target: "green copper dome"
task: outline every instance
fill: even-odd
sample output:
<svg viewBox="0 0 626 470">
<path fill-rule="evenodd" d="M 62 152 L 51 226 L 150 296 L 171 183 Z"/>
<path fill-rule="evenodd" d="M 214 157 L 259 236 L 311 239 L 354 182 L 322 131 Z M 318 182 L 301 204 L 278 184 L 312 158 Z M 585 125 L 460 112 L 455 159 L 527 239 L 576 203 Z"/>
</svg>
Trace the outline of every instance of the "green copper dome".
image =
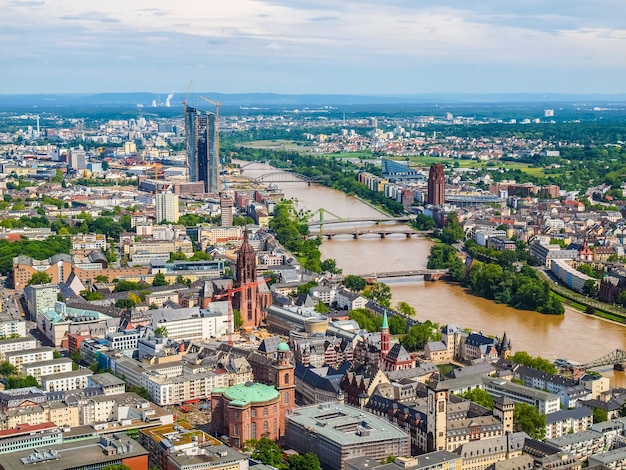
<svg viewBox="0 0 626 470">
<path fill-rule="evenodd" d="M 284 342 L 282 342 L 278 344 L 277 349 L 279 351 L 284 351 L 282 352 L 289 351 L 290 351 L 289 345 Z"/>
<path fill-rule="evenodd" d="M 279 392 L 272 386 L 256 383 L 248 382 L 245 384 L 241 384 L 228 387 L 224 392 L 224 396 L 230 400 L 232 404 L 243 405 L 250 403 L 266 402 L 279 397 Z"/>
</svg>

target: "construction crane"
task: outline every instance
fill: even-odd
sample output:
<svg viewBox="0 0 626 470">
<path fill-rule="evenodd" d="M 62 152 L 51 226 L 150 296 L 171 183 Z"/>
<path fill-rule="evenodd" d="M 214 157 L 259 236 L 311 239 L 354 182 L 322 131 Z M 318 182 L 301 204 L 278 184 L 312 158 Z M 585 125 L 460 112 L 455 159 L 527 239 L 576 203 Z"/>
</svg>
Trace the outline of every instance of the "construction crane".
<svg viewBox="0 0 626 470">
<path fill-rule="evenodd" d="M 190 93 L 192 88 L 193 82 L 193 80 L 190 80 L 188 87 L 187 87 L 185 99 L 182 101 L 180 102 L 182 103 L 184 107 L 184 111 L 186 111 L 187 104 Z"/>
<path fill-rule="evenodd" d="M 234 288 L 229 285 L 226 292 L 218 294 L 213 295 L 212 301 L 218 300 L 226 297 L 228 302 L 228 344 L 231 345 L 233 344 L 233 337 L 232 337 L 234 328 L 233 315 L 232 302 L 233 294 L 240 292 L 248 288 L 258 286 L 267 282 L 272 278 L 264 277 L 253 282 L 245 284 L 239 287 Z"/>
<path fill-rule="evenodd" d="M 144 166 L 147 168 L 154 168 L 155 182 L 155 196 L 158 192 L 158 182 L 159 170 L 162 166 L 162 164 L 157 162 L 154 162 Z"/>
</svg>

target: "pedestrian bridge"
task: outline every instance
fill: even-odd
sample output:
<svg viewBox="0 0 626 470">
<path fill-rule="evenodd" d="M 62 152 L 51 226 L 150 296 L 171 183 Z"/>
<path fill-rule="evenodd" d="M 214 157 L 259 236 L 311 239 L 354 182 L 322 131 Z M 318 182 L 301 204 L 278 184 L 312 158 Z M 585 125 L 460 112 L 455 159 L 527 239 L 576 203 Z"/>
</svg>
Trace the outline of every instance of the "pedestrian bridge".
<svg viewBox="0 0 626 470">
<path fill-rule="evenodd" d="M 622 371 L 624 370 L 626 362 L 626 351 L 617 349 L 602 357 L 590 362 L 576 366 L 576 367 L 581 369 L 586 370 L 609 365 L 613 365 L 614 369 Z"/>
</svg>

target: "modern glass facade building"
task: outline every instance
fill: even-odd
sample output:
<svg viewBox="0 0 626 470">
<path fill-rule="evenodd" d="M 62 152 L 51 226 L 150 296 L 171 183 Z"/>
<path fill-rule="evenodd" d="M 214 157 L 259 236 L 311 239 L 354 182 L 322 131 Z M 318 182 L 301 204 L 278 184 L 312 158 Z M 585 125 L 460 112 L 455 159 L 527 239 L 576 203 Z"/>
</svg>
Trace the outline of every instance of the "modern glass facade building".
<svg viewBox="0 0 626 470">
<path fill-rule="evenodd" d="M 192 107 L 188 106 L 185 112 L 185 122 L 186 138 L 187 160 L 190 182 L 204 182 L 205 190 L 206 193 L 217 193 L 219 190 L 219 157 L 217 147 L 217 133 L 216 118 L 215 114 L 202 111 Z"/>
</svg>

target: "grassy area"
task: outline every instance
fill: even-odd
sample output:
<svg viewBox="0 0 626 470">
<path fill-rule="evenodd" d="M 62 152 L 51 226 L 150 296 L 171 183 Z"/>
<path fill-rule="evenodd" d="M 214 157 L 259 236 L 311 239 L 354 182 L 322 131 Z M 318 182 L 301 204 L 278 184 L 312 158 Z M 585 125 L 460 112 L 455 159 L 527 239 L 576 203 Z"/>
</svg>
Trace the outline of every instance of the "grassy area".
<svg viewBox="0 0 626 470">
<path fill-rule="evenodd" d="M 460 168 L 504 168 L 513 170 L 518 169 L 532 176 L 539 177 L 545 177 L 544 168 L 536 168 L 527 163 L 504 161 L 489 162 L 483 161 L 464 159 L 455 159 L 427 156 L 410 156 L 410 162 L 412 166 L 429 166 L 435 163 L 442 163 L 453 164 L 458 163 Z M 495 163 L 496 166 L 491 166 L 487 163 Z"/>
<path fill-rule="evenodd" d="M 303 152 L 307 153 L 311 151 L 310 146 L 296 141 L 290 140 L 257 140 L 259 141 L 254 141 L 242 143 L 242 146 L 246 147 L 270 150 L 277 150 L 296 151 Z"/>
<path fill-rule="evenodd" d="M 584 313 L 586 313 L 586 306 L 575 301 L 565 297 L 553 291 L 552 294 L 556 296 L 563 304 L 571 307 Z M 607 312 L 596 308 L 593 315 L 606 319 L 620 323 L 626 323 L 626 319 L 624 317 Z"/>
<path fill-rule="evenodd" d="M 452 372 L 455 368 L 456 367 L 452 364 L 441 364 L 436 366 L 438 368 L 441 375 L 446 375 Z"/>
<path fill-rule="evenodd" d="M 324 153 L 320 153 L 321 156 L 330 157 L 330 158 L 349 159 L 359 158 L 362 159 L 373 159 L 378 157 L 373 155 L 370 151 L 360 151 L 356 152 L 344 152 Z"/>
</svg>

